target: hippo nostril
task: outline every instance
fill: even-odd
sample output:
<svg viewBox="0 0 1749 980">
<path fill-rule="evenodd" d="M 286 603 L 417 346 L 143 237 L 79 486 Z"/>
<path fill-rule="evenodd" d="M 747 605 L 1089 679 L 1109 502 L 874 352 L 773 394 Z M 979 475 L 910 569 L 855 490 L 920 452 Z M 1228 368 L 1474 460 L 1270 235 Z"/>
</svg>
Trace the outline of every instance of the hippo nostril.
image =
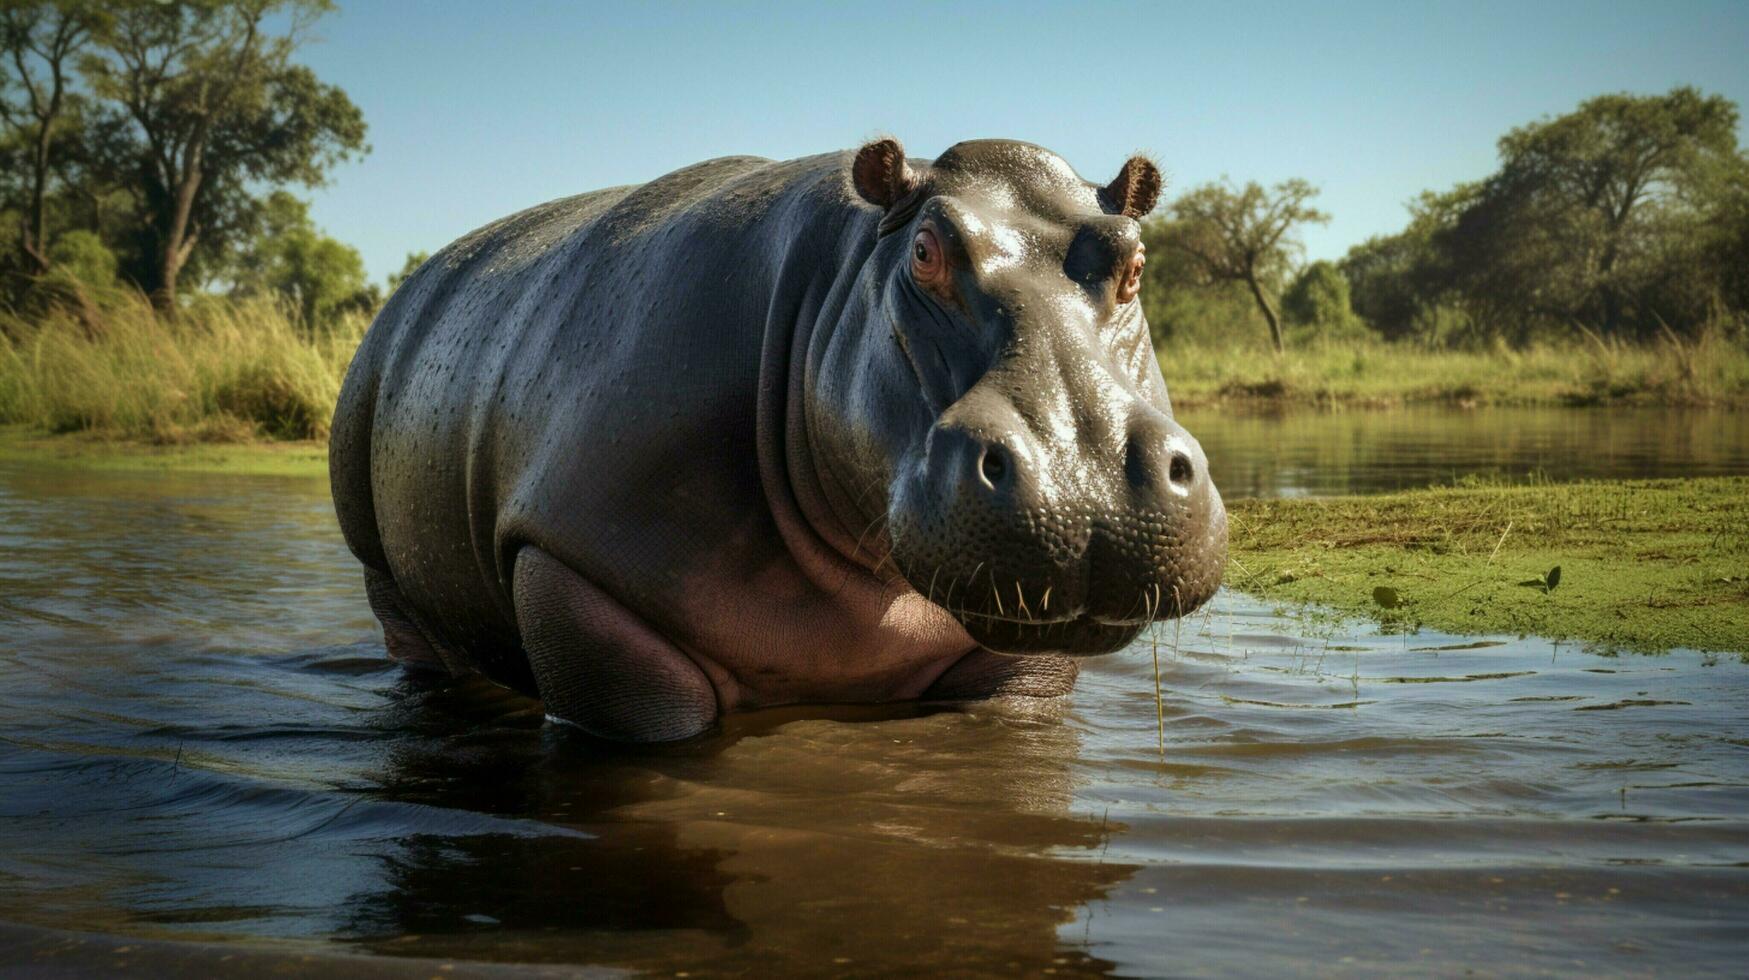
<svg viewBox="0 0 1749 980">
<path fill-rule="evenodd" d="M 1189 456 L 1182 452 L 1174 452 L 1169 463 L 1168 478 L 1175 485 L 1182 487 L 1188 486 L 1194 479 L 1195 475 L 1194 466 Z"/>
<path fill-rule="evenodd" d="M 986 485 L 992 490 L 1000 487 L 1008 474 L 1010 467 L 1007 457 L 1007 451 L 999 445 L 987 445 L 984 450 L 979 461 L 979 471 Z"/>
</svg>

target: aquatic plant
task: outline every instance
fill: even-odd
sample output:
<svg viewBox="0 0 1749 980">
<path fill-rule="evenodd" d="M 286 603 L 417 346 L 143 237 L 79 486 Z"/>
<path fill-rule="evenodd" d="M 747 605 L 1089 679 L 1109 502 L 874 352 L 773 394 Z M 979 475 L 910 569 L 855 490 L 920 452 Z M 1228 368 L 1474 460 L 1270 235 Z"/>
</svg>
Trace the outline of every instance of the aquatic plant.
<svg viewBox="0 0 1749 980">
<path fill-rule="evenodd" d="M 1749 477 L 1674 480 L 1606 481 L 1511 486 L 1472 478 L 1461 485 L 1372 496 L 1230 501 L 1233 558 L 1225 585 L 1288 605 L 1306 602 L 1376 621 L 1387 631 L 1412 631 L 1425 625 L 1458 635 L 1511 633 L 1575 639 L 1603 649 L 1653 651 L 1682 647 L 1749 654 L 1749 540 Z"/>
</svg>

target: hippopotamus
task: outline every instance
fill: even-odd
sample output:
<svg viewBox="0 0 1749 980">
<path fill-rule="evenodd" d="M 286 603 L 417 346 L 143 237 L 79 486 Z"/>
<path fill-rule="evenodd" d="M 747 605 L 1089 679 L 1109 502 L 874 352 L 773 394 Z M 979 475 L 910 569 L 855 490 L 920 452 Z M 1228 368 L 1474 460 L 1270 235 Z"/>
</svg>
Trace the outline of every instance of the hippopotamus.
<svg viewBox="0 0 1749 980">
<path fill-rule="evenodd" d="M 959 142 L 932 161 L 912 158 L 890 137 L 847 151 L 781 161 L 745 156 L 712 159 L 646 182 L 567 197 L 503 218 L 447 246 L 407 278 L 373 322 L 349 369 L 334 416 L 330 448 L 333 500 L 391 657 L 410 665 L 474 673 L 540 698 L 547 718 L 607 739 L 652 743 L 707 733 L 725 713 L 775 705 L 1059 696 L 1072 689 L 1079 657 L 1121 650 L 1154 620 L 1188 614 L 1215 593 L 1225 566 L 1227 518 L 1199 443 L 1176 422 L 1138 297 L 1145 258 L 1138 222 L 1156 205 L 1163 178 L 1146 156 L 1131 157 L 1108 184 L 1089 183 L 1048 149 L 1007 139 Z"/>
</svg>

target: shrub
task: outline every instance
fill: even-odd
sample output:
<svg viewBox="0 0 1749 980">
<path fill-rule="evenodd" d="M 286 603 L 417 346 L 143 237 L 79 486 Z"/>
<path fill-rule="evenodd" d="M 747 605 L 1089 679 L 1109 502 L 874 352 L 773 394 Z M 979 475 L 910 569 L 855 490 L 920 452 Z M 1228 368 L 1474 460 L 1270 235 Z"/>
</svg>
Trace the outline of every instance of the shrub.
<svg viewBox="0 0 1749 980">
<path fill-rule="evenodd" d="M 297 315 L 280 302 L 265 297 L 243 300 L 200 297 L 172 323 L 157 318 L 145 296 L 117 289 L 95 297 L 80 292 L 81 303 L 51 305 L 41 315 L 3 317 L 5 330 L 0 332 L 0 422 L 30 425 L 56 432 L 84 431 L 164 442 L 263 436 L 281 440 L 325 437 L 344 372 L 367 324 L 364 315 L 343 316 L 331 330 L 312 333 L 297 327 Z"/>
</svg>

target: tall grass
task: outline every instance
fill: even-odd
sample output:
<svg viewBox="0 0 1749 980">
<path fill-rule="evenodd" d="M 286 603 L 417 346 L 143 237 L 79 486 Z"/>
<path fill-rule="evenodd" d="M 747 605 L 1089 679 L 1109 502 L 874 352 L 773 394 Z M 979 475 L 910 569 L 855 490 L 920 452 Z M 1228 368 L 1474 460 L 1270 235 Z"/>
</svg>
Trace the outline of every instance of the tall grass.
<svg viewBox="0 0 1749 980">
<path fill-rule="evenodd" d="M 326 438 L 343 374 L 369 322 L 358 314 L 316 331 L 304 327 L 291 309 L 268 298 L 237 300 L 201 296 L 173 322 L 162 320 L 139 293 L 80 286 L 32 315 L 0 313 L 0 424 L 19 424 L 51 432 L 88 432 L 104 437 L 170 443 L 186 442 Z M 1749 349 L 1712 332 L 1693 341 L 1669 335 L 1650 345 L 1630 345 L 1592 337 L 1516 350 L 1503 346 L 1483 351 L 1432 350 L 1368 339 L 1306 342 L 1279 356 L 1260 344 L 1167 340 L 1158 354 L 1176 404 L 1242 401 L 1369 406 L 1422 402 L 1466 404 L 1722 404 L 1749 407 Z"/>
<path fill-rule="evenodd" d="M 322 330 L 304 329 L 284 306 L 269 299 L 234 300 L 202 296 L 172 322 L 160 318 L 137 292 L 83 290 L 35 315 L 0 314 L 0 423 L 21 424 L 53 432 L 87 431 L 110 437 L 166 442 L 325 438 L 345 369 L 369 322 L 362 316 L 346 318 Z"/>
<path fill-rule="evenodd" d="M 1667 336 L 1652 344 L 1640 345 L 1586 338 L 1514 349 L 1503 344 L 1487 350 L 1436 350 L 1375 340 L 1311 343 L 1278 355 L 1262 347 L 1166 342 L 1158 355 L 1175 404 L 1267 400 L 1288 403 L 1375 406 L 1409 403 L 1594 405 L 1603 404 L 1720 405 L 1749 406 L 1749 350 L 1712 332 L 1692 341 Z"/>
</svg>

